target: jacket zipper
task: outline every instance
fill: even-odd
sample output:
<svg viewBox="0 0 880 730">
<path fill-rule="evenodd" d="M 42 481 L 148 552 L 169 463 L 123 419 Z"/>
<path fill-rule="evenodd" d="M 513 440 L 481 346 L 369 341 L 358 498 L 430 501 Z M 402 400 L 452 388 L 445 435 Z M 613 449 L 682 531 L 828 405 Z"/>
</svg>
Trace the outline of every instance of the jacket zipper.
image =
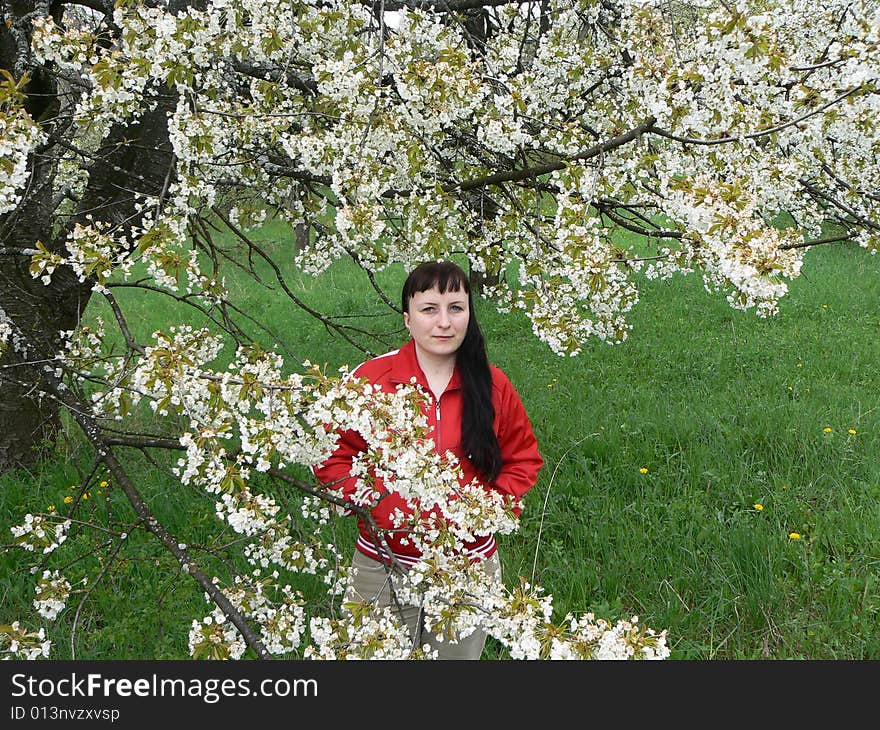
<svg viewBox="0 0 880 730">
<path fill-rule="evenodd" d="M 439 398 L 435 401 L 435 417 L 436 421 L 435 430 L 435 443 L 436 451 L 442 454 L 441 443 L 441 422 L 440 401 Z"/>
</svg>

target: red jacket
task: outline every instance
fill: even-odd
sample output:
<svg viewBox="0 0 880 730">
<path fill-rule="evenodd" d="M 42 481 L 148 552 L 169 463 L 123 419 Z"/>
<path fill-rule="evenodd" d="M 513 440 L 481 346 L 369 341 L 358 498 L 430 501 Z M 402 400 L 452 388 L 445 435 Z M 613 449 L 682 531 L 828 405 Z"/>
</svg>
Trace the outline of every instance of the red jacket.
<svg viewBox="0 0 880 730">
<path fill-rule="evenodd" d="M 494 427 L 502 454 L 502 468 L 494 482 L 486 487 L 514 497 L 518 501 L 534 485 L 543 462 L 530 422 L 518 394 L 508 378 L 500 369 L 490 365 L 493 380 L 492 399 L 495 412 Z M 459 372 L 456 368 L 445 390 L 437 400 L 425 403 L 424 410 L 439 454 L 451 450 L 460 462 L 463 485 L 469 482 L 478 474 L 464 453 L 461 444 L 462 393 Z M 363 363 L 352 372 L 352 377 L 362 377 L 379 386 L 386 392 L 394 392 L 400 384 L 409 384 L 414 376 L 427 393 L 432 393 L 417 360 L 414 341 L 410 340 L 401 348 Z M 365 441 L 355 430 L 341 431 L 335 452 L 313 471 L 323 484 L 339 483 L 336 487 L 345 498 L 353 495 L 355 479 L 349 476 L 352 458 L 366 447 Z M 391 514 L 396 508 L 411 514 L 400 494 L 390 491 L 373 510 L 372 515 L 378 527 L 383 530 L 390 549 L 401 563 L 411 565 L 418 561 L 420 552 L 406 540 L 404 531 L 392 529 Z M 498 549 L 493 535 L 477 537 L 475 541 L 465 545 L 466 552 L 475 559 L 489 557 Z M 356 548 L 369 557 L 382 559 L 363 521 L 359 519 L 359 533 Z"/>
</svg>

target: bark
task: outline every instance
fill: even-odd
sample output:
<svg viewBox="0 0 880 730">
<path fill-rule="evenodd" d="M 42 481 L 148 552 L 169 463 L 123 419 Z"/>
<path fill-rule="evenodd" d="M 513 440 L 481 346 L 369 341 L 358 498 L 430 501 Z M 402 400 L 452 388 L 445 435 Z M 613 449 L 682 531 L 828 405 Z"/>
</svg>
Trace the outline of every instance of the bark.
<svg viewBox="0 0 880 730">
<path fill-rule="evenodd" d="M 22 331 L 31 332 L 45 353 L 53 351 L 59 331 L 73 326 L 87 299 L 86 294 L 68 269 L 58 271 L 52 285 L 46 286 L 29 274 L 30 257 L 26 256 L 4 256 L 0 266 L 0 308 Z M 31 369 L 26 364 L 35 358 L 20 352 L 13 346 L 8 346 L 0 357 L 0 474 L 13 467 L 32 465 L 38 457 L 41 446 L 51 440 L 59 422 L 57 407 L 51 399 L 43 398 L 35 387 Z M 3 246 L 11 250 L 33 248 L 36 241 L 51 241 L 52 206 L 49 173 L 45 165 L 36 164 L 32 177 L 32 191 L 18 209 L 5 216 L 3 223 Z"/>
<path fill-rule="evenodd" d="M 63 253 L 68 232 L 88 214 L 95 220 L 129 228 L 136 220 L 134 191 L 160 196 L 167 186 L 171 160 L 166 117 L 168 105 L 160 102 L 154 111 L 147 113 L 136 122 L 115 127 L 91 158 L 89 183 L 72 213 L 62 217 L 55 209 L 55 170 L 58 158 L 69 151 L 54 144 L 32 155 L 30 176 L 21 205 L 0 218 L 0 245 L 8 252 L 34 248 L 38 240 L 51 251 Z M 41 357 L 51 357 L 59 348 L 59 333 L 77 326 L 89 301 L 93 281 L 79 282 L 69 267 L 58 267 L 47 286 L 29 273 L 30 256 L 9 253 L 0 258 L 0 308 L 41 352 Z M 52 442 L 60 426 L 59 408 L 54 401 L 42 395 L 27 363 L 33 360 L 10 346 L 0 356 L 0 474 L 13 468 L 29 466 L 37 460 L 44 447 Z"/>
</svg>

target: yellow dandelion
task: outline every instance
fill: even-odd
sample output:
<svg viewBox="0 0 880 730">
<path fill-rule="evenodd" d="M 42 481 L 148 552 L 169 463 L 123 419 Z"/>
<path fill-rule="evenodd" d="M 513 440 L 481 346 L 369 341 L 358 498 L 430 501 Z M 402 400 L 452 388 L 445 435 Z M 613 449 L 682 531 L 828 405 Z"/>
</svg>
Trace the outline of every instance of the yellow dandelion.
<svg viewBox="0 0 880 730">
<path fill-rule="evenodd" d="M 828 305 L 827 304 L 823 304 L 822 307 L 826 309 L 828 308 Z"/>
<path fill-rule="evenodd" d="M 64 497 L 64 503 L 67 504 L 71 503 L 73 501 L 73 497 L 69 495 L 68 495 Z"/>
<path fill-rule="evenodd" d="M 643 467 L 639 469 L 639 472 L 642 474 L 646 474 L 648 473 L 648 469 L 644 467 Z"/>
<path fill-rule="evenodd" d="M 753 508 L 757 511 L 762 511 L 764 508 L 763 504 L 759 503 L 754 503 Z"/>
<path fill-rule="evenodd" d="M 832 432 L 832 428 L 830 427 L 826 427 L 823 429 L 824 433 L 830 433 Z"/>
<path fill-rule="evenodd" d="M 103 488 L 108 486 L 108 482 L 106 481 L 101 481 L 99 485 L 99 486 Z"/>
<path fill-rule="evenodd" d="M 52 512 L 54 512 L 56 509 L 55 505 L 50 505 L 47 507 L 47 511 Z"/>
<path fill-rule="evenodd" d="M 77 485 L 73 484 L 75 485 L 70 485 L 69 489 L 73 490 L 78 488 Z"/>
<path fill-rule="evenodd" d="M 789 532 L 789 538 L 792 540 L 799 540 L 801 537 L 800 533 L 795 532 L 791 532 L 790 534 Z"/>
<path fill-rule="evenodd" d="M 89 493 L 87 492 L 82 495 L 82 497 L 85 501 L 86 500 L 89 498 Z"/>
<path fill-rule="evenodd" d="M 848 431 L 848 434 L 852 435 L 856 435 L 857 433 L 858 432 L 854 429 L 850 428 Z"/>
</svg>

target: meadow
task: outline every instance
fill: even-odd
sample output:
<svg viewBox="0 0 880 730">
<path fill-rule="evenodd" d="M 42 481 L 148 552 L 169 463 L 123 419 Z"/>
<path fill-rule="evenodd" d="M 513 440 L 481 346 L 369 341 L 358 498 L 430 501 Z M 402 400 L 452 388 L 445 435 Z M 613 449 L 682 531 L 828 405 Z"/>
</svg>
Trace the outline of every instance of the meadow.
<svg viewBox="0 0 880 730">
<path fill-rule="evenodd" d="M 506 582 L 522 576 L 553 594 L 558 618 L 567 611 L 613 617 L 636 615 L 645 626 L 667 629 L 673 659 L 880 659 L 880 489 L 878 399 L 880 392 L 880 258 L 845 246 L 822 246 L 807 252 L 803 276 L 794 283 L 777 316 L 765 320 L 730 308 L 722 295 L 706 293 L 699 276 L 643 282 L 629 338 L 617 346 L 591 341 L 577 357 L 560 358 L 534 337 L 523 314 L 498 314 L 487 301 L 476 304 L 492 361 L 507 372 L 526 404 L 546 462 L 538 483 L 527 496 L 519 532 L 499 538 Z M 51 563 L 72 580 L 101 573 L 101 580 L 71 596 L 66 609 L 47 627 L 56 659 L 186 659 L 189 622 L 210 612 L 201 592 L 151 538 L 138 532 L 118 554 L 107 548 L 107 534 L 83 524 Z M 269 329 L 252 331 L 266 345 L 276 344 L 291 364 L 310 360 L 332 369 L 361 362 L 364 355 L 274 291 L 262 289 L 243 279 L 229 281 L 240 307 L 258 314 Z M 91 463 L 81 437 L 70 428 L 39 468 L 0 477 L 0 545 L 10 543 L 10 529 L 26 511 L 67 513 Z M 132 453 L 133 475 L 155 513 L 218 571 L 231 569 L 222 548 L 234 535 L 214 536 L 218 528 L 207 497 L 177 483 L 158 453 Z M 284 270 L 289 288 L 303 301 L 386 333 L 370 346 L 378 353 L 402 343 L 404 332 L 353 263 L 340 263 L 318 278 Z M 45 624 L 32 608 L 34 556 L 9 548 L 0 552 L 0 624 L 17 619 L 32 627 Z M 88 484 L 89 499 L 78 502 L 75 518 L 119 531 L 133 519 L 122 494 L 98 474 Z M 137 338 L 169 325 L 161 298 L 117 289 Z M 346 546 L 354 539 L 354 524 L 340 517 L 330 528 L 333 539 Z M 395 268 L 378 274 L 378 282 L 396 300 L 403 274 Z M 316 604 L 330 602 L 323 584 L 302 580 L 300 587 Z M 111 319 L 108 309 L 96 300 L 87 317 Z M 504 649 L 490 639 L 484 658 L 505 658 Z M 270 226 L 262 232 L 268 247 L 280 234 Z M 295 513 L 297 494 L 281 495 Z"/>
</svg>

